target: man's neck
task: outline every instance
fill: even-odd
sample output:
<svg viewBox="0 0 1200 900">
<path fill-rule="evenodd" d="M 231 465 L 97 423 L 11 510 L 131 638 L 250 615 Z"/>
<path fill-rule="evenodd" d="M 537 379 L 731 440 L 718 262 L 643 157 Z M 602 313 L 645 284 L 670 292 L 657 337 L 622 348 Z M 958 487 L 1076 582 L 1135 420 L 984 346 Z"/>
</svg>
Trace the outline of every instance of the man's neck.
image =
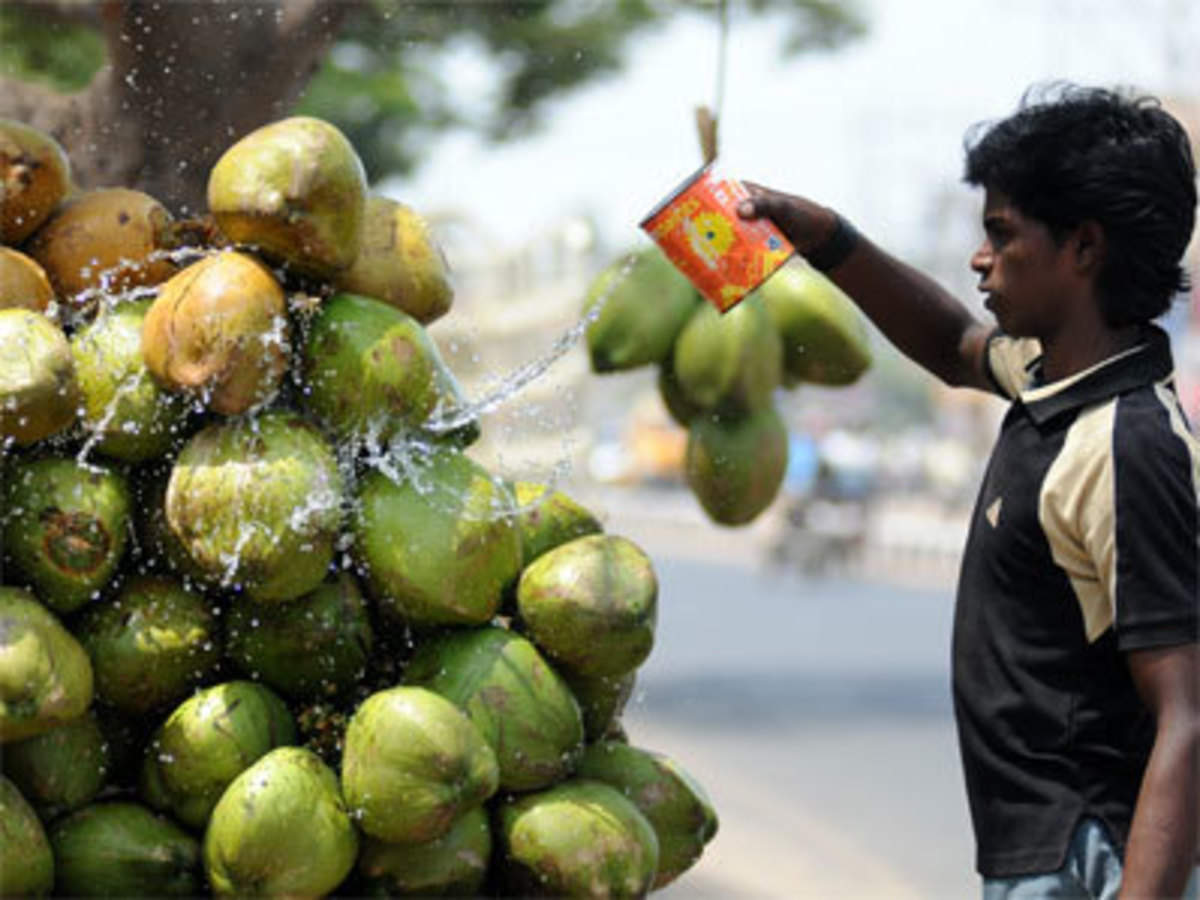
<svg viewBox="0 0 1200 900">
<path fill-rule="evenodd" d="M 1075 324 L 1068 332 L 1042 339 L 1042 376 L 1047 383 L 1066 378 L 1097 365 L 1107 359 L 1137 345 L 1143 338 L 1143 326 L 1136 324 L 1114 328 L 1097 321 L 1088 325 Z"/>
</svg>

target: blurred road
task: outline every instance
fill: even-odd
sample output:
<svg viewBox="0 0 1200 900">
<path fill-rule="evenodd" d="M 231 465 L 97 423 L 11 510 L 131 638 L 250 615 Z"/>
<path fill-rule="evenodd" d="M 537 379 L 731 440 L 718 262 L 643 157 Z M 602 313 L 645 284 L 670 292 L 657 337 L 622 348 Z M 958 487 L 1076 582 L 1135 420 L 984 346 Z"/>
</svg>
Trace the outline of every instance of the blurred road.
<svg viewBox="0 0 1200 900">
<path fill-rule="evenodd" d="M 704 785 L 720 815 L 720 831 L 696 867 L 659 895 L 674 898 L 872 898 L 936 900 L 979 896 L 952 719 L 948 669 L 953 590 L 947 582 L 920 588 L 846 579 L 807 579 L 765 566 L 752 531 L 693 527 L 640 517 L 621 504 L 609 505 L 607 530 L 631 537 L 652 556 L 661 586 L 656 646 L 642 669 L 624 720 L 632 743 L 673 756 Z"/>
</svg>

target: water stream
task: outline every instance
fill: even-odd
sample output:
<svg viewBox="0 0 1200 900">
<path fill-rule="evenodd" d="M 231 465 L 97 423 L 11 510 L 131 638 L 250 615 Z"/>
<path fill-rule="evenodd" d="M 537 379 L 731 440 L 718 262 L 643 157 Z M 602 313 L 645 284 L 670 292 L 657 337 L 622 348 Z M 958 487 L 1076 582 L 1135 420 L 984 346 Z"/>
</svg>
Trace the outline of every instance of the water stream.
<svg viewBox="0 0 1200 900">
<path fill-rule="evenodd" d="M 637 255 L 630 254 L 587 312 L 565 332 L 557 337 L 543 354 L 525 363 L 502 378 L 497 388 L 479 398 L 452 409 L 437 411 L 423 426 L 434 433 L 446 433 L 462 426 L 498 408 L 543 375 L 581 340 L 590 325 L 597 319 L 606 303 L 637 262 Z"/>
</svg>

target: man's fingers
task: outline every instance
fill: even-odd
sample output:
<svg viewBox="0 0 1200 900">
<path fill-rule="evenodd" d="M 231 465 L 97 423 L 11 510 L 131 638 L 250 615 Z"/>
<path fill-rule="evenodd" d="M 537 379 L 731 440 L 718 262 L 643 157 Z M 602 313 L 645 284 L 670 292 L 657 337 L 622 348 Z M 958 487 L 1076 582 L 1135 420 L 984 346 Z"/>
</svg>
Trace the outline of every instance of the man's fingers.
<svg viewBox="0 0 1200 900">
<path fill-rule="evenodd" d="M 737 212 L 743 218 L 752 219 L 771 215 L 770 190 L 754 182 L 746 181 L 741 183 L 749 191 L 750 197 L 741 201 L 737 207 Z"/>
</svg>

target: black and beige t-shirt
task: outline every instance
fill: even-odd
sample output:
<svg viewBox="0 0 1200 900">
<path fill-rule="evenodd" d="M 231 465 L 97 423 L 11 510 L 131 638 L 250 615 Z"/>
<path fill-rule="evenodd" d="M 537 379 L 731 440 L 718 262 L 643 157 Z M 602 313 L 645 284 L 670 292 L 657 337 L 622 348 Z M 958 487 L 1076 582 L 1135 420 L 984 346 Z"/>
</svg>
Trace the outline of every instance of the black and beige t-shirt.
<svg viewBox="0 0 1200 900">
<path fill-rule="evenodd" d="M 1197 640 L 1200 594 L 1200 444 L 1190 432 L 1173 390 L 1171 353 L 1165 332 L 1149 327 L 1143 344 L 1065 380 L 1039 385 L 1038 345 L 997 334 L 989 343 L 988 366 L 997 391 L 1012 400 L 981 487 L 965 551 L 958 590 L 953 647 L 954 696 L 967 789 L 977 842 L 977 867 L 983 876 L 998 877 L 1052 871 L 1062 865 L 1074 826 L 1083 814 L 1100 818 L 1123 847 L 1153 735 L 1152 719 L 1137 697 L 1123 652 Z"/>
</svg>

